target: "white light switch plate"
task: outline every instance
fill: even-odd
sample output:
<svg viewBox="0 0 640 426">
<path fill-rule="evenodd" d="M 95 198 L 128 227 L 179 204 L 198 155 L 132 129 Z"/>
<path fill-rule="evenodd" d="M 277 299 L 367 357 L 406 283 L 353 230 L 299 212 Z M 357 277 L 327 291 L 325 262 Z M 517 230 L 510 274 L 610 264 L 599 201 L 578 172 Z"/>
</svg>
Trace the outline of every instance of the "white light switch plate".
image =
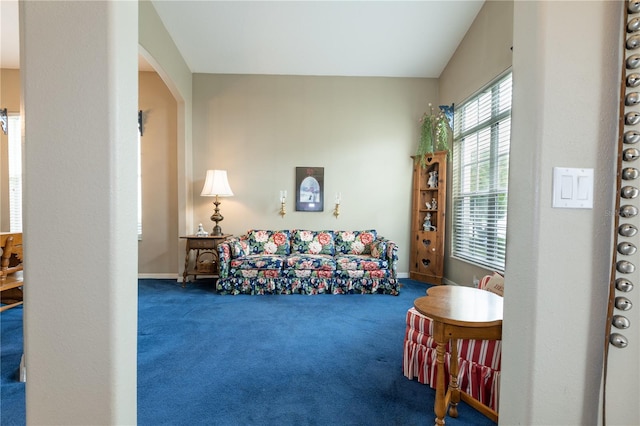
<svg viewBox="0 0 640 426">
<path fill-rule="evenodd" d="M 553 167 L 553 196 L 552 207 L 557 208 L 580 208 L 589 209 L 593 208 L 594 169 L 590 168 L 577 168 Z"/>
</svg>

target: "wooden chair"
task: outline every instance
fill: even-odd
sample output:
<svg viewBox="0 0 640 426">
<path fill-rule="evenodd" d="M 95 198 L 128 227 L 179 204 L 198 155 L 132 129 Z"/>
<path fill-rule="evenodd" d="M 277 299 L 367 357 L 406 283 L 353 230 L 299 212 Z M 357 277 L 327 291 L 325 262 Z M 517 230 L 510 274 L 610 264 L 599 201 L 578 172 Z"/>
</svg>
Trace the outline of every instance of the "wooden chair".
<svg viewBox="0 0 640 426">
<path fill-rule="evenodd" d="M 1 249 L 2 253 L 0 257 L 0 292 L 4 292 L 10 290 L 19 288 L 24 285 L 23 279 L 22 244 L 22 233 L 4 233 L 0 235 Z M 23 304 L 23 300 L 19 300 L 0 307 L 0 312 Z"/>
</svg>

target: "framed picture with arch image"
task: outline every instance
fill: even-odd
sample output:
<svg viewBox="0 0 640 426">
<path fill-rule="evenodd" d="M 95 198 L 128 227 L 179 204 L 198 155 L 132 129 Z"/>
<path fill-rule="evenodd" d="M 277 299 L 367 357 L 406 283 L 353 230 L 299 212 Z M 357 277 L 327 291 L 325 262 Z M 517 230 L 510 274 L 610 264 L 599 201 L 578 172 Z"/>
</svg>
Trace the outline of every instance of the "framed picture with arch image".
<svg viewBox="0 0 640 426">
<path fill-rule="evenodd" d="M 324 167 L 296 167 L 296 211 L 323 211 L 324 199 Z"/>
</svg>

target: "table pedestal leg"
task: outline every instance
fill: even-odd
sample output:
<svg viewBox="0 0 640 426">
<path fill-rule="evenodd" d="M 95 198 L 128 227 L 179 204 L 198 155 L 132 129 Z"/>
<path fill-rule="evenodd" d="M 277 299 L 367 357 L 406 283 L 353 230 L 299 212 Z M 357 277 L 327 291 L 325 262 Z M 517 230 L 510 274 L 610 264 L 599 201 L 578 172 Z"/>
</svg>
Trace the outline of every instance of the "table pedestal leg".
<svg viewBox="0 0 640 426">
<path fill-rule="evenodd" d="M 450 399 L 449 415 L 452 417 L 457 418 L 458 416 L 457 406 L 460 400 L 460 393 L 458 381 L 458 360 L 457 339 L 451 339 L 451 348 L 450 371 L 450 383 L 448 392 L 452 392 L 450 394 L 451 398 Z"/>
<path fill-rule="evenodd" d="M 190 250 L 189 243 L 187 242 L 186 252 L 184 269 L 183 276 L 182 287 L 184 288 L 186 285 L 187 280 L 188 276 L 188 268 L 189 264 Z"/>
<path fill-rule="evenodd" d="M 445 425 L 444 417 L 446 413 L 445 390 L 445 370 L 444 366 L 445 344 L 438 342 L 436 350 L 437 358 L 437 368 L 436 391 L 434 410 L 436 415 L 435 424 L 438 425 Z"/>
</svg>

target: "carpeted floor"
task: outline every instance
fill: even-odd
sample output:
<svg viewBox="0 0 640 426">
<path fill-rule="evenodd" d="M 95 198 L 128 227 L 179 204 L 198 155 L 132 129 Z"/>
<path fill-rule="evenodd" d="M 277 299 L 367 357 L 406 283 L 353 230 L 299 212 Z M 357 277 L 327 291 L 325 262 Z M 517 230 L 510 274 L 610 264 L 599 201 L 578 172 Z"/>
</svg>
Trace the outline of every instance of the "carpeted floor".
<svg viewBox="0 0 640 426">
<path fill-rule="evenodd" d="M 139 280 L 138 365 L 138 424 L 143 425 L 417 425 L 432 424 L 435 392 L 429 387 L 407 379 L 402 375 L 402 350 L 406 311 L 417 297 L 424 295 L 426 284 L 404 279 L 400 296 L 376 295 L 341 295 L 223 296 L 213 293 L 211 281 L 202 280 L 183 288 L 174 280 L 147 280 Z M 24 384 L 15 381 L 22 350 L 22 307 L 1 313 L 1 425 L 24 425 Z M 446 418 L 447 425 L 494 425 L 489 420 L 462 402 L 458 419 Z"/>
</svg>

